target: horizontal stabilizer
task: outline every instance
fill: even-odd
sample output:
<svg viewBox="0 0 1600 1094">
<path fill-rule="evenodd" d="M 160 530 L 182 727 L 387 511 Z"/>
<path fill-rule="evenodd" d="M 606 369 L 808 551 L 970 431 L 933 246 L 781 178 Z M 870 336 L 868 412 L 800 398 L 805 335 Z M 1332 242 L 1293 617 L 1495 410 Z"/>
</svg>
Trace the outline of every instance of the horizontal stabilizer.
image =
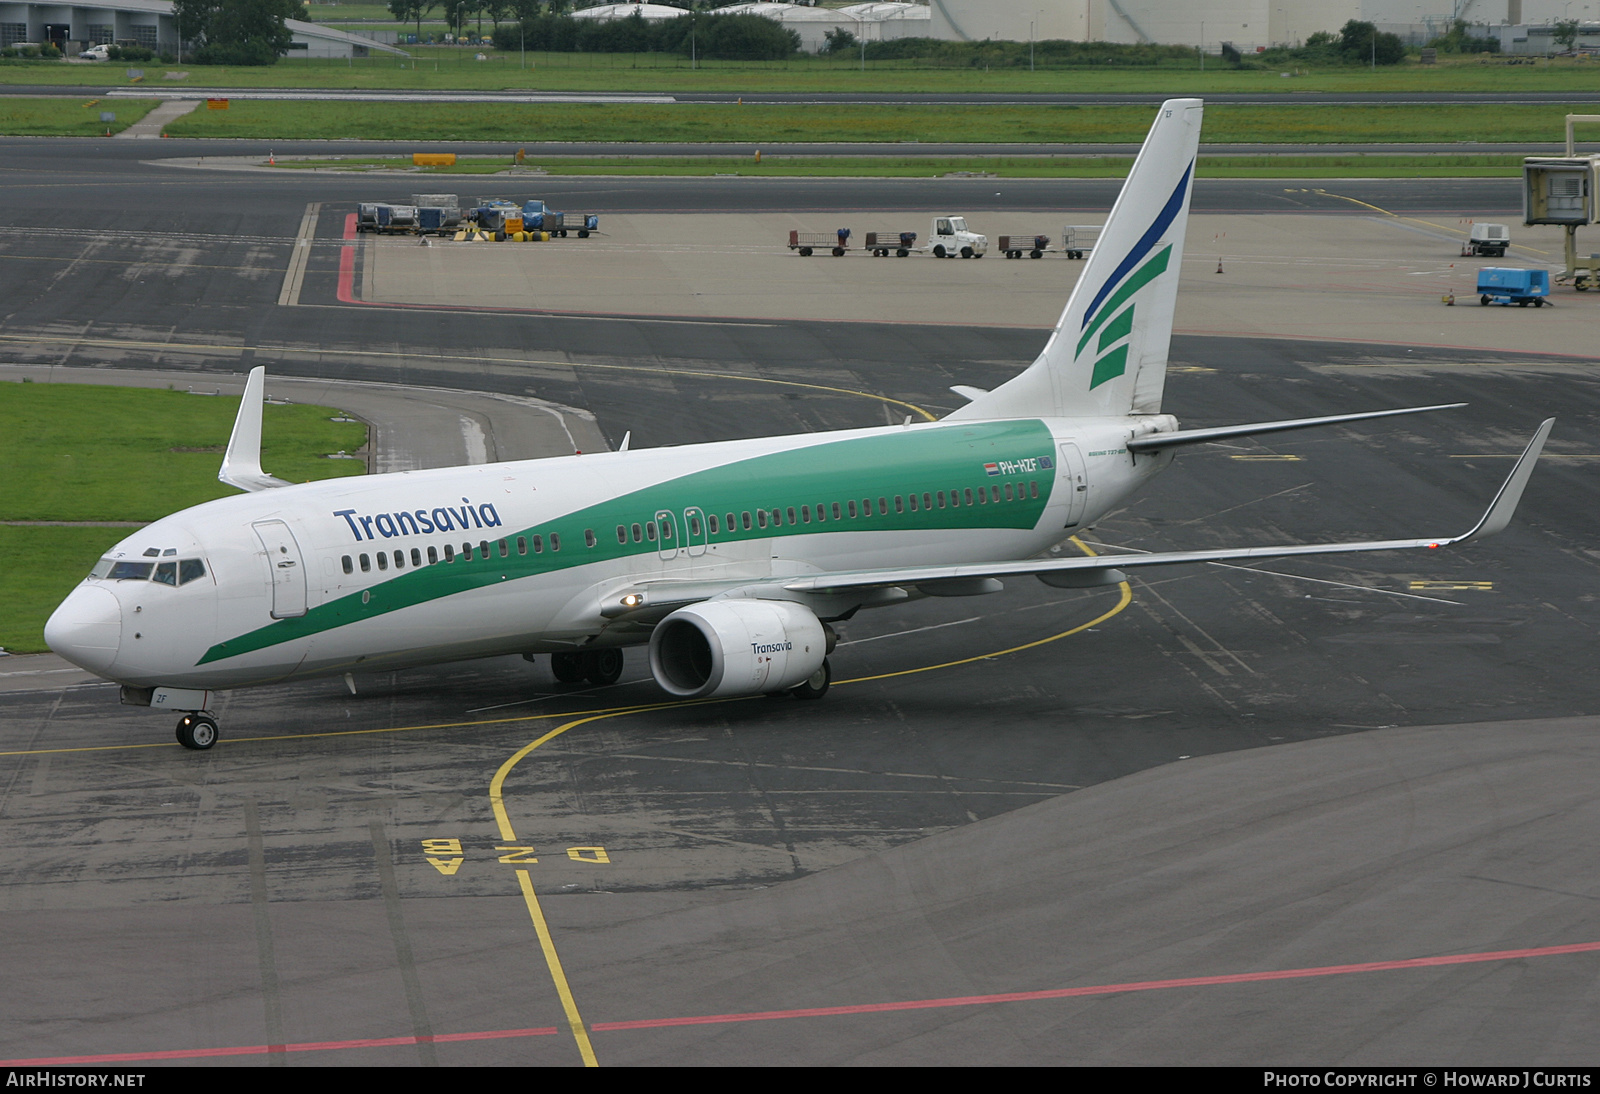
<svg viewBox="0 0 1600 1094">
<path fill-rule="evenodd" d="M 1356 421 L 1463 407 L 1466 403 L 1456 403 L 1410 408 L 1404 408 L 1311 418 L 1149 434 L 1133 438 L 1126 445 L 1132 452 L 1144 452 L 1184 445 L 1204 443 L 1237 437 L 1253 436 Z"/>
<path fill-rule="evenodd" d="M 265 366 L 257 366 L 250 372 L 227 449 L 218 476 L 219 481 L 248 492 L 290 485 L 285 481 L 267 474 L 261 469 L 260 456 Z"/>
</svg>

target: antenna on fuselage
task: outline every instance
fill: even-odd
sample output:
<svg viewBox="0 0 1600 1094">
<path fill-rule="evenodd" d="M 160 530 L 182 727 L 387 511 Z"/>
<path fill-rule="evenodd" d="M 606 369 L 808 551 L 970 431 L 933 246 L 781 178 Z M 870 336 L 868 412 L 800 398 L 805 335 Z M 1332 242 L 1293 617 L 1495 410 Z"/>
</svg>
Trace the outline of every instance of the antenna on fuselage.
<svg viewBox="0 0 1600 1094">
<path fill-rule="evenodd" d="M 291 485 L 262 471 L 260 459 L 265 366 L 257 366 L 249 373 L 230 439 L 218 476 L 219 481 L 248 492 Z"/>
</svg>

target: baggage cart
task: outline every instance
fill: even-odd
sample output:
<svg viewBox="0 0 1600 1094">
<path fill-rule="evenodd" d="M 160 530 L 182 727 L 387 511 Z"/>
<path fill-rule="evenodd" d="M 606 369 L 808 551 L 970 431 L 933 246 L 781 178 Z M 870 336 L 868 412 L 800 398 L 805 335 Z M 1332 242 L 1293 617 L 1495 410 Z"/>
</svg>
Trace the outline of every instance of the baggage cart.
<svg viewBox="0 0 1600 1094">
<path fill-rule="evenodd" d="M 865 233 L 864 248 L 875 257 L 886 257 L 893 251 L 896 257 L 906 258 L 915 247 L 917 232 L 874 231 Z"/>
<path fill-rule="evenodd" d="M 1017 236 L 1003 235 L 998 238 L 998 247 L 1006 259 L 1020 259 L 1025 251 L 1031 259 L 1038 259 L 1051 249 L 1051 240 L 1048 235 L 1037 234 Z"/>
<path fill-rule="evenodd" d="M 848 228 L 841 228 L 832 233 L 801 232 L 793 229 L 789 232 L 788 249 L 797 251 L 803 257 L 810 256 L 815 248 L 830 248 L 832 256 L 839 257 L 846 254 L 850 232 Z"/>
<path fill-rule="evenodd" d="M 1062 228 L 1060 251 L 1069 259 L 1082 261 L 1093 248 L 1101 231 L 1100 225 L 1069 225 Z"/>
</svg>

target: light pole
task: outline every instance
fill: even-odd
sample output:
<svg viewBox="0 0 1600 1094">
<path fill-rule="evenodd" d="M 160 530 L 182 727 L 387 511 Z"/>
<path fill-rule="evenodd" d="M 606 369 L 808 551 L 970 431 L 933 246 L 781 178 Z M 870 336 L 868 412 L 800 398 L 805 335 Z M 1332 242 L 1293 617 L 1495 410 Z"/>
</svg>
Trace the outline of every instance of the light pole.
<svg viewBox="0 0 1600 1094">
<path fill-rule="evenodd" d="M 1034 48 L 1035 22 L 1030 20 L 1030 37 L 1029 41 L 1030 47 L 1030 72 L 1034 72 Z"/>
</svg>

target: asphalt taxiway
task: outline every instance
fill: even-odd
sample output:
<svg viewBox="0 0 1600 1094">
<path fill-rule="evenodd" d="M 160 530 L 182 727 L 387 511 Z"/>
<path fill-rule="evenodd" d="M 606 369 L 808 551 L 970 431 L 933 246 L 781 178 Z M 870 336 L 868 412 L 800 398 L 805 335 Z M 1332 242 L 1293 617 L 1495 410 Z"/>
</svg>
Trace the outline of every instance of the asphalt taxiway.
<svg viewBox="0 0 1600 1094">
<path fill-rule="evenodd" d="M 1090 549 L 1199 547 L 1459 532 L 1477 518 L 1536 422 L 1555 413 L 1558 427 L 1510 530 L 1460 551 L 1189 570 L 1094 593 L 1014 582 L 990 598 L 914 602 L 852 619 L 834 659 L 837 687 L 823 703 L 664 704 L 639 658 L 611 689 L 558 689 L 544 666 L 510 658 L 388 674 L 236 692 L 220 701 L 224 743 L 205 755 L 179 750 L 167 723 L 92 682 L 0 689 L 0 921 L 10 990 L 0 996 L 0 1057 L 22 1060 L 267 1064 L 680 1063 L 1592 1063 L 1600 934 L 1595 826 L 1600 408 L 1594 358 L 1542 320 L 1581 312 L 1493 309 L 1524 344 L 1492 350 L 1437 336 L 1438 295 L 1416 291 L 1412 345 L 1366 339 L 1358 308 L 1347 339 L 1293 337 L 1296 314 L 1322 322 L 1315 279 L 1303 278 L 1249 332 L 1179 333 L 1165 402 L 1192 425 L 1468 400 L 1463 411 L 1193 451 L 1087 537 Z M 360 294 L 367 255 L 355 255 L 344 301 L 344 219 L 360 180 L 265 180 L 116 161 L 74 175 L 71 159 L 37 154 L 0 176 L 13 226 L 0 245 L 0 376 L 115 378 L 137 370 L 220 384 L 263 362 L 277 376 L 317 380 L 316 401 L 388 414 L 379 384 L 397 385 L 461 440 L 461 402 L 480 392 L 584 409 L 612 446 L 630 429 L 635 447 L 878 423 L 951 407 L 950 383 L 994 386 L 1031 359 L 1047 333 L 1038 325 L 899 321 L 894 285 L 910 261 L 843 259 L 884 273 L 876 322 L 785 316 L 780 284 L 764 317 L 630 315 L 614 302 L 579 315 L 471 306 L 399 307 Z M 1399 212 L 1505 218 L 1516 190 L 1385 184 Z M 118 231 L 93 233 L 35 218 L 64 178 L 117 213 Z M 951 193 L 837 182 L 835 207 L 931 212 Z M 766 209 L 767 191 L 718 180 L 663 187 L 661 202 Z M 567 191 L 607 215 L 648 212 L 648 182 L 597 181 Z M 1067 263 L 923 263 L 947 276 L 1070 277 Z M 278 305 L 309 202 L 324 203 L 295 305 Z M 1099 190 L 1053 184 L 1008 209 L 1089 208 Z M 1311 192 L 1300 197 L 1370 242 L 1374 213 Z M 1449 219 L 1414 236 L 1420 262 L 1447 261 Z M 1264 286 L 1246 278 L 1212 310 L 1237 316 Z M 507 424 L 502 457 L 541 436 Z M 829 187 L 807 184 L 808 210 L 827 215 Z"/>
</svg>

